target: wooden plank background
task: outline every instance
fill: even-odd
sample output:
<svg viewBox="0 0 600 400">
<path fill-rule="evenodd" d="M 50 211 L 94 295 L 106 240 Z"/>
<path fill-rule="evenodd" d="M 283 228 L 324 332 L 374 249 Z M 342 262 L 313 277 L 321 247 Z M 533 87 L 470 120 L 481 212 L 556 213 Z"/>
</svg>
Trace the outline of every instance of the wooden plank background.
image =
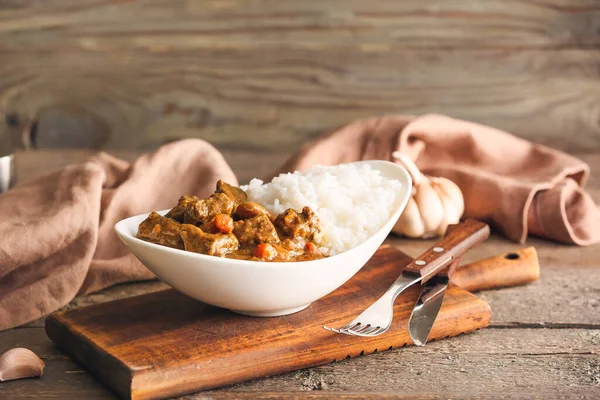
<svg viewBox="0 0 600 400">
<path fill-rule="evenodd" d="M 436 112 L 489 124 L 538 142 L 573 150 L 600 149 L 600 0 L 517 0 L 505 1 L 391 0 L 357 1 L 235 0 L 0 0 L 0 116 L 0 137 L 20 147 L 22 134 L 32 132 L 38 147 L 84 147 L 145 150 L 177 138 L 203 137 L 222 149 L 255 148 L 292 151 L 312 137 L 354 119 L 393 113 L 418 114 Z"/>
</svg>

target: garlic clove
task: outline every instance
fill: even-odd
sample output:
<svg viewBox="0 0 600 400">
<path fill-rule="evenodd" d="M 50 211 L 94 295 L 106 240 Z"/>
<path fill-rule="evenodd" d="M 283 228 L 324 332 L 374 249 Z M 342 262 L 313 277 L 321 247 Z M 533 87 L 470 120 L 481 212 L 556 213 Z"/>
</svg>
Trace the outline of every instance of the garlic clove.
<svg viewBox="0 0 600 400">
<path fill-rule="evenodd" d="M 421 217 L 419 209 L 413 196 L 408 201 L 406 207 L 392 230 L 397 233 L 408 237 L 415 238 L 421 237 L 426 232 Z"/>
<path fill-rule="evenodd" d="M 24 348 L 14 348 L 4 353 L 0 358 L 0 382 L 31 377 L 41 377 L 45 366 L 44 362 L 33 352 L 31 350 Z"/>
<path fill-rule="evenodd" d="M 442 203 L 443 201 L 446 216 L 445 221 L 447 225 L 455 224 L 459 223 L 462 213 L 453 202 L 446 198 L 442 198 Z"/>
<path fill-rule="evenodd" d="M 462 192 L 458 186 L 452 181 L 448 179 L 444 178 L 437 178 L 436 181 L 444 197 L 448 198 L 454 205 L 458 214 L 460 219 L 464 212 L 464 198 Z"/>
<path fill-rule="evenodd" d="M 438 227 L 436 233 L 441 236 L 445 234 L 447 230 L 448 225 L 457 223 L 460 219 L 460 215 L 457 216 L 456 207 L 451 199 L 445 196 L 440 184 L 433 183 L 432 186 L 438 195 L 444 210 L 444 218 L 442 222 Z"/>
<path fill-rule="evenodd" d="M 440 198 L 444 206 L 445 213 L 446 217 L 446 225 L 441 233 L 443 235 L 446 231 L 447 226 L 452 224 L 456 224 L 460 221 L 460 217 L 462 217 L 465 206 L 462 196 L 459 190 L 459 197 L 454 196 L 451 194 L 452 186 L 455 186 L 454 183 L 446 180 L 446 183 L 443 183 L 437 186 L 440 194 Z"/>
<path fill-rule="evenodd" d="M 444 222 L 444 209 L 439 196 L 430 184 L 426 183 L 419 186 L 415 199 L 418 207 L 421 212 L 421 218 L 422 218 L 425 230 L 425 234 L 435 235 L 439 226 Z"/>
</svg>

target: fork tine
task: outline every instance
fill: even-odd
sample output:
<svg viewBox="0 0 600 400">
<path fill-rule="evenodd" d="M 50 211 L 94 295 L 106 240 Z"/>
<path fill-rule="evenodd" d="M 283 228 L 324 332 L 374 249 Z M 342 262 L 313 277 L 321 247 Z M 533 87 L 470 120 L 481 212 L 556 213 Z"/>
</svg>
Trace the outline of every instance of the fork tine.
<svg viewBox="0 0 600 400">
<path fill-rule="evenodd" d="M 380 327 L 378 326 L 372 326 L 368 329 L 365 329 L 365 330 L 361 332 L 361 334 L 366 335 L 371 335 L 380 329 Z"/>
<path fill-rule="evenodd" d="M 350 329 L 348 330 L 352 332 L 353 333 L 358 334 L 370 329 L 372 325 L 368 324 L 362 324 L 358 326 Z"/>
<path fill-rule="evenodd" d="M 361 324 L 356 322 L 352 322 L 348 324 L 339 328 L 335 328 L 329 327 L 324 325 L 323 328 L 326 330 L 340 334 L 346 334 L 351 335 L 353 334 L 349 332 L 351 328 L 357 327 Z"/>
<path fill-rule="evenodd" d="M 365 337 L 370 336 L 369 331 L 371 331 L 371 328 L 367 329 L 366 329 L 359 332 L 354 332 L 352 333 L 358 336 L 362 336 Z"/>
<path fill-rule="evenodd" d="M 323 328 L 329 331 L 334 332 L 340 334 L 344 334 L 352 336 L 365 336 L 372 337 L 377 336 L 386 332 L 389 328 L 382 328 L 378 326 L 374 327 L 363 328 L 362 331 L 360 328 L 354 329 L 349 328 L 349 326 L 352 327 L 356 326 L 358 324 L 350 324 L 340 328 L 332 328 L 327 326 L 323 326 Z"/>
<path fill-rule="evenodd" d="M 369 337 L 374 337 L 386 332 L 388 328 L 382 328 L 378 326 L 365 330 L 359 333 L 354 334 L 358 336 Z"/>
<path fill-rule="evenodd" d="M 380 328 L 373 332 L 371 332 L 371 336 L 377 336 L 386 332 L 387 332 L 388 328 L 386 327 L 380 327 Z"/>
<path fill-rule="evenodd" d="M 356 329 L 361 329 L 359 328 L 363 325 L 359 322 L 352 322 L 339 329 L 341 330 L 340 331 L 345 333 L 354 331 Z"/>
<path fill-rule="evenodd" d="M 354 322 L 354 321 L 350 323 L 344 327 L 349 330 L 360 329 L 362 325 L 363 327 L 364 325 L 360 322 Z"/>
</svg>

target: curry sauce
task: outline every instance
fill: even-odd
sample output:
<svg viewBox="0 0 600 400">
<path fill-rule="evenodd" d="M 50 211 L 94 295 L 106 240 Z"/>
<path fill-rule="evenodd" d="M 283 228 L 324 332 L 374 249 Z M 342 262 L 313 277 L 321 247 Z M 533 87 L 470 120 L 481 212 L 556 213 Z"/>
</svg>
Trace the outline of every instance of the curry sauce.
<svg viewBox="0 0 600 400">
<path fill-rule="evenodd" d="M 139 225 L 136 237 L 146 241 L 174 248 L 198 253 L 236 259 L 283 262 L 316 260 L 324 257 L 314 240 L 320 230 L 318 217 L 310 207 L 305 207 L 299 212 L 293 209 L 289 209 L 274 217 L 261 205 L 248 201 L 247 194 L 240 188 L 218 180 L 216 192 L 206 199 L 202 199 L 195 196 L 182 196 L 177 203 L 164 217 L 154 211 Z"/>
</svg>

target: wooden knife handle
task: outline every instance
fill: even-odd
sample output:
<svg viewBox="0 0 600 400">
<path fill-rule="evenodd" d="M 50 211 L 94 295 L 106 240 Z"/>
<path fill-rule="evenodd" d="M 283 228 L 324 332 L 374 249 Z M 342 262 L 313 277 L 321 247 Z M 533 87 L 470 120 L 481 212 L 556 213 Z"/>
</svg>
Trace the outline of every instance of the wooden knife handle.
<svg viewBox="0 0 600 400">
<path fill-rule="evenodd" d="M 458 267 L 459 263 L 460 263 L 460 259 L 454 259 L 449 266 L 445 268 L 435 275 L 437 279 L 438 278 L 445 278 L 446 282 L 450 282 L 453 275 Z"/>
<path fill-rule="evenodd" d="M 537 253 L 534 247 L 530 247 L 513 252 L 480 260 L 457 268 L 451 278 L 451 282 L 464 289 L 470 291 L 475 291 L 522 285 L 533 282 L 539 278 L 540 272 Z"/>
<path fill-rule="evenodd" d="M 405 267 L 403 274 L 409 274 L 422 277 L 422 281 L 424 282 L 439 272 L 451 262 L 456 260 L 469 249 L 486 239 L 490 233 L 489 226 L 479 221 L 471 219 L 468 219 L 458 224 L 449 226 L 446 236 L 432 247 Z"/>
</svg>

